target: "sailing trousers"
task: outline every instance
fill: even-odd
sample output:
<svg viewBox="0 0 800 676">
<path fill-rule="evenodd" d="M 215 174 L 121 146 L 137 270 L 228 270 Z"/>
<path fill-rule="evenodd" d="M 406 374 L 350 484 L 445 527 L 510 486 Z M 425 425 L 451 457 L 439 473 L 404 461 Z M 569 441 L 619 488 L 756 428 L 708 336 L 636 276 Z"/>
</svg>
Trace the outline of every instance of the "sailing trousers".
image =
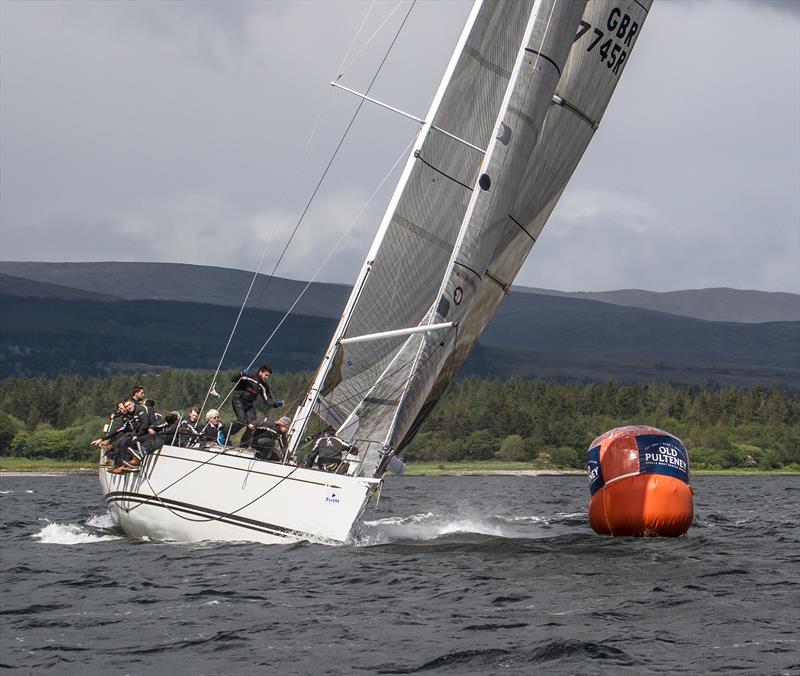
<svg viewBox="0 0 800 676">
<path fill-rule="evenodd" d="M 233 410 L 237 420 L 231 424 L 230 437 L 251 423 L 254 428 L 257 423 L 257 417 L 254 405 L 236 392 L 235 390 L 231 398 Z M 253 433 L 253 429 L 247 429 L 242 436 L 240 441 L 240 445 L 244 445 L 250 442 Z"/>
</svg>

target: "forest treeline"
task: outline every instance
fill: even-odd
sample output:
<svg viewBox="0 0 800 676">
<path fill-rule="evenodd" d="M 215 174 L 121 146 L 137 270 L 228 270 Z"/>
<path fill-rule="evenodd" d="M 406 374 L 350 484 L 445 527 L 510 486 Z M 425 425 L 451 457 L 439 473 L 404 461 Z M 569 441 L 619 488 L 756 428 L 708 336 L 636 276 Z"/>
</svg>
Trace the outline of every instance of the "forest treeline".
<svg viewBox="0 0 800 676">
<path fill-rule="evenodd" d="M 662 428 L 684 440 L 693 469 L 749 467 L 761 469 L 800 468 L 800 395 L 778 387 L 720 388 L 711 383 L 699 387 L 658 384 L 618 385 L 612 382 L 563 384 L 540 380 L 465 379 L 453 383 L 404 454 L 407 460 L 446 461 L 495 459 L 532 462 L 542 466 L 583 468 L 587 448 L 594 438 L 608 429 L 629 424 L 647 424 Z M 173 370 L 136 376 L 120 374 L 102 378 L 61 375 L 55 378 L 7 379 L 0 381 L 0 454 L 31 458 L 94 459 L 96 452 L 88 442 L 98 436 L 115 402 L 129 395 L 134 384 L 142 384 L 159 412 L 184 411 L 193 403 L 202 403 L 211 384 L 209 372 Z M 293 412 L 311 379 L 309 373 L 275 374 L 270 382 L 274 396 L 287 400 L 285 411 Z M 209 396 L 206 408 L 218 406 L 230 389 L 232 373 L 224 373 L 215 380 L 220 398 Z M 225 421 L 233 418 L 229 402 L 220 408 Z"/>
</svg>

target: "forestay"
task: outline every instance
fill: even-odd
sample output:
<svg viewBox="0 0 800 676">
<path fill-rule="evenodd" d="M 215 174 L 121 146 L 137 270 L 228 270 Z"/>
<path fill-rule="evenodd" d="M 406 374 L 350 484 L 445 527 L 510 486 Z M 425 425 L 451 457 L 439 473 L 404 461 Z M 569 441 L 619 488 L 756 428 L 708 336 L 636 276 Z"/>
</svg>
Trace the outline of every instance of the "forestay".
<svg viewBox="0 0 800 676">
<path fill-rule="evenodd" d="M 402 177 L 307 400 L 295 419 L 294 445 L 311 413 L 315 411 L 363 449 L 359 474 L 372 474 L 384 447 L 400 449 L 409 442 L 460 367 L 513 280 L 544 225 L 598 125 L 644 21 L 651 0 L 625 2 L 536 0 L 477 3 L 474 7 Z M 435 324 L 436 329 L 408 334 L 396 330 Z M 368 340 L 349 342 L 349 338 L 372 335 Z"/>
</svg>

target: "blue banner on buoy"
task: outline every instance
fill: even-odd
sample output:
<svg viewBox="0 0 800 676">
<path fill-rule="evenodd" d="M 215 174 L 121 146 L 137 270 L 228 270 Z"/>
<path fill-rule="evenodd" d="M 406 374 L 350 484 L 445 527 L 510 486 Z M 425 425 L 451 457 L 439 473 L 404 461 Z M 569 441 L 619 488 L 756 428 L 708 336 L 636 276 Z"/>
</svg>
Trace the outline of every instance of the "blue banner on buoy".
<svg viewBox="0 0 800 676">
<path fill-rule="evenodd" d="M 600 452 L 601 448 L 599 445 L 590 449 L 588 452 L 587 471 L 590 484 L 590 495 L 594 495 L 594 493 L 605 485 L 600 462 Z"/>
<path fill-rule="evenodd" d="M 681 442 L 674 437 L 666 435 L 642 435 L 635 437 L 639 454 L 639 460 L 640 474 L 659 474 L 674 477 L 688 484 L 689 480 L 688 471 L 689 466 L 687 453 Z"/>
</svg>

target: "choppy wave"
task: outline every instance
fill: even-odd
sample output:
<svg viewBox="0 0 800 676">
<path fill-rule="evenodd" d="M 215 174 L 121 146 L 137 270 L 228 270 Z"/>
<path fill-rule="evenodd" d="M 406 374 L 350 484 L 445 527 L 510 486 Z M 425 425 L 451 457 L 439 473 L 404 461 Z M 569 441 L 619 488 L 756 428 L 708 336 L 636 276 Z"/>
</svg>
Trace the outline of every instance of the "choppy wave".
<svg viewBox="0 0 800 676">
<path fill-rule="evenodd" d="M 105 513 L 93 515 L 88 518 L 86 522 L 86 525 L 93 528 L 107 530 L 115 527 L 115 523 L 113 517 L 109 512 L 105 512 Z"/>
<path fill-rule="evenodd" d="M 45 544 L 76 545 L 93 543 L 121 539 L 121 536 L 115 535 L 97 533 L 91 529 L 81 525 L 75 524 L 68 524 L 50 523 L 32 536 L 32 537 Z"/>
<path fill-rule="evenodd" d="M 355 543 L 364 546 L 417 541 L 431 541 L 458 535 L 470 535 L 510 539 L 527 539 L 553 535 L 550 529 L 552 525 L 574 525 L 576 518 L 585 520 L 586 515 L 571 513 L 546 516 L 534 514 L 511 515 L 497 514 L 484 515 L 446 514 L 436 514 L 431 511 L 403 516 L 395 516 L 363 521 L 358 529 L 354 538 Z"/>
<path fill-rule="evenodd" d="M 523 674 L 538 670 L 549 674 L 687 672 L 798 673 L 796 618 L 798 526 L 796 477 L 701 477 L 702 497 L 695 506 L 699 521 L 685 538 L 615 538 L 595 536 L 588 524 L 586 487 L 572 478 L 407 478 L 361 524 L 354 546 L 329 547 L 303 541 L 272 546 L 243 542 L 144 545 L 140 539 L 125 538 L 92 490 L 95 482 L 84 477 L 8 478 L 0 502 L 0 549 L 7 586 L 0 615 L 0 669 L 19 674 L 60 672 L 98 674 L 125 668 L 141 673 L 210 673 L 273 671 L 289 676 L 316 673 Z"/>
</svg>

